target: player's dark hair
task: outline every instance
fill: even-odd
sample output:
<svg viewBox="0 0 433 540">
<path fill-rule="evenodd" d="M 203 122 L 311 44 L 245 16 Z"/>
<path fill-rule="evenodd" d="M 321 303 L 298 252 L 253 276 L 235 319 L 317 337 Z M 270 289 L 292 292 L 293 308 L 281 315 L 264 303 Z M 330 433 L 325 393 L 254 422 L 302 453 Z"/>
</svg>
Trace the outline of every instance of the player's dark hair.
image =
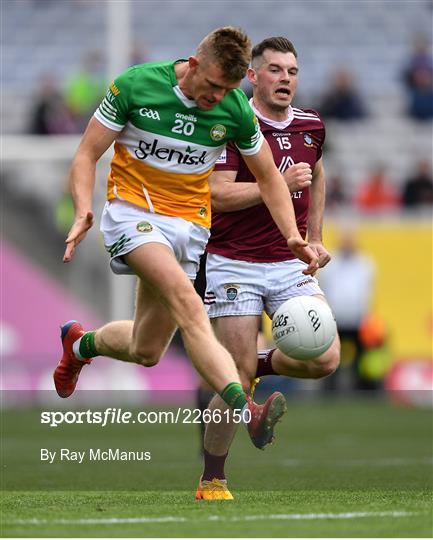
<svg viewBox="0 0 433 540">
<path fill-rule="evenodd" d="M 267 38 L 262 41 L 253 47 L 252 52 L 252 60 L 262 55 L 265 50 L 270 49 L 280 52 L 291 53 L 297 58 L 297 53 L 293 43 L 286 38 L 281 36 L 273 37 Z"/>
<path fill-rule="evenodd" d="M 198 47 L 197 53 L 208 58 L 219 66 L 227 79 L 234 82 L 239 81 L 245 76 L 248 68 L 251 57 L 251 49 L 252 45 L 250 40 L 246 33 L 241 29 L 236 27 L 226 26 L 215 30 L 205 37 Z"/>
</svg>

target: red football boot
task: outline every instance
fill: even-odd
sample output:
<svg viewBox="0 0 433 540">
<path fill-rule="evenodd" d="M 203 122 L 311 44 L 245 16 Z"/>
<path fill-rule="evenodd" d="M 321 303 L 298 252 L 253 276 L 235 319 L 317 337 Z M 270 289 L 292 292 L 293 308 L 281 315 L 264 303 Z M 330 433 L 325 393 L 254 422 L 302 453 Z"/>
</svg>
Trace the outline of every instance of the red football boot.
<svg viewBox="0 0 433 540">
<path fill-rule="evenodd" d="M 60 397 L 65 398 L 69 397 L 74 392 L 78 379 L 79 375 L 83 366 L 91 362 L 92 358 L 81 360 L 76 358 L 72 348 L 74 342 L 80 338 L 85 333 L 81 324 L 76 321 L 72 320 L 61 326 L 61 337 L 63 349 L 63 355 L 53 374 L 54 381 L 57 393 Z"/>
<path fill-rule="evenodd" d="M 248 432 L 253 443 L 258 448 L 264 450 L 265 446 L 273 442 L 274 438 L 274 428 L 276 424 L 287 410 L 285 397 L 279 392 L 274 392 L 267 400 L 264 404 L 260 405 L 254 402 L 250 396 L 247 396 L 248 409 L 251 414 L 251 419 L 247 426 Z"/>
</svg>

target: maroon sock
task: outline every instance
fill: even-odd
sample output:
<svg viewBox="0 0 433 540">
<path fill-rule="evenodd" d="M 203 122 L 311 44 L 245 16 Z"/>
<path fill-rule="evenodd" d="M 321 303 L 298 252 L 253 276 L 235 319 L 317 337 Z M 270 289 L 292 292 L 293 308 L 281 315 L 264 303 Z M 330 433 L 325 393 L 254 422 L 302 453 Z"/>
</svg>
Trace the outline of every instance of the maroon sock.
<svg viewBox="0 0 433 540">
<path fill-rule="evenodd" d="M 272 363 L 272 356 L 276 349 L 268 349 L 270 350 L 258 351 L 258 361 L 256 373 L 255 378 L 268 375 L 276 375 L 277 373 L 273 370 Z"/>
<path fill-rule="evenodd" d="M 204 471 L 202 476 L 202 480 L 210 481 L 214 479 L 225 479 L 224 468 L 225 463 L 228 453 L 224 455 L 220 456 L 213 455 L 208 452 L 204 448 Z"/>
</svg>

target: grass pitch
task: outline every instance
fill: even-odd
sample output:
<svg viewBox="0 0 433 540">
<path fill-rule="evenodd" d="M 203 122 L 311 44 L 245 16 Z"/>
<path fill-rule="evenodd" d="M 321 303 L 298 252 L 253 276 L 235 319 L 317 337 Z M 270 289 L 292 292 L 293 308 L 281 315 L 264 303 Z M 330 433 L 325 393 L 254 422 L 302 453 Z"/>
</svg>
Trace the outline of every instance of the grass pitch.
<svg viewBox="0 0 433 540">
<path fill-rule="evenodd" d="M 230 488 L 236 500 L 210 502 L 194 500 L 196 484 L 201 471 L 198 449 L 198 427 L 194 425 L 138 426 L 126 431 L 124 426 L 99 431 L 93 426 L 68 426 L 42 429 L 38 420 L 40 411 L 12 410 L 3 413 L 3 483 L 1 535 L 12 537 L 339 537 L 432 537 L 432 410 L 397 407 L 383 400 L 301 401 L 289 400 L 287 417 L 278 426 L 277 443 L 263 452 L 253 449 L 244 429 L 240 429 L 226 467 Z M 150 463 L 40 463 L 39 448 L 80 447 L 105 447 L 144 448 L 153 452 Z"/>
</svg>

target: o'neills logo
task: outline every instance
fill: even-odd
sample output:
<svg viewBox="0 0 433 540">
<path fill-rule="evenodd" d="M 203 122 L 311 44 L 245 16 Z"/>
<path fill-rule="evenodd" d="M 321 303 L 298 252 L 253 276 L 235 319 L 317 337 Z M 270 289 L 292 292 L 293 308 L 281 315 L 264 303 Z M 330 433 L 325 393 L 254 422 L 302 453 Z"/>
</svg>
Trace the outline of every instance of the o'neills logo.
<svg viewBox="0 0 433 540">
<path fill-rule="evenodd" d="M 305 280 L 304 280 L 300 282 L 296 285 L 298 288 L 308 284 L 309 283 L 314 283 L 314 280 L 310 278 Z"/>
<path fill-rule="evenodd" d="M 205 164 L 205 159 L 207 155 L 207 151 L 202 151 L 200 155 L 196 153 L 197 149 L 192 148 L 188 145 L 184 152 L 179 150 L 158 146 L 159 140 L 155 138 L 152 143 L 148 143 L 142 140 L 139 141 L 139 144 L 135 151 L 136 157 L 141 160 L 145 160 L 148 156 L 152 156 L 160 160 L 169 162 L 176 161 L 178 164 L 191 165 Z"/>
</svg>

